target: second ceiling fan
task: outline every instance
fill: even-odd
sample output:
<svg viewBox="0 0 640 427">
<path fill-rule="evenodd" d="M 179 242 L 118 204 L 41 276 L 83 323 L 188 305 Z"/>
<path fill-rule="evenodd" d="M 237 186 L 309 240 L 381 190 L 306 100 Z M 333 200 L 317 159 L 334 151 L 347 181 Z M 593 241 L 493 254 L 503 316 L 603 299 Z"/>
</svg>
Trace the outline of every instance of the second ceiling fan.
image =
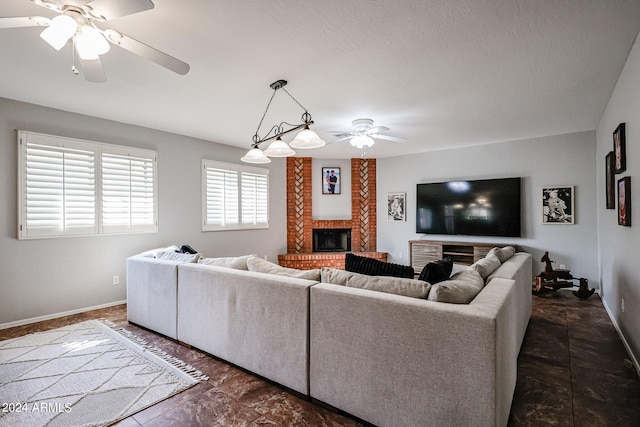
<svg viewBox="0 0 640 427">
<path fill-rule="evenodd" d="M 384 134 L 390 130 L 390 128 L 383 126 L 373 126 L 373 120 L 368 118 L 361 118 L 352 121 L 353 130 L 351 131 L 334 132 L 334 136 L 337 138 L 334 142 L 349 140 L 350 144 L 359 149 L 365 149 L 374 145 L 376 139 L 384 140 L 403 143 L 407 141 L 405 138 Z"/>
</svg>

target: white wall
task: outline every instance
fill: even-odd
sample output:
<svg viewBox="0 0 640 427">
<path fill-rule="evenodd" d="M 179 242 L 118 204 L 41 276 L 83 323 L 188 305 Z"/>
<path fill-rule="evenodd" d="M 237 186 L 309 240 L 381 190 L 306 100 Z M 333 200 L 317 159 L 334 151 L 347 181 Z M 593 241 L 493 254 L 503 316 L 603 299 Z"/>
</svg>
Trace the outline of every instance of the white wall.
<svg viewBox="0 0 640 427">
<path fill-rule="evenodd" d="M 351 208 L 351 163 L 350 159 L 331 160 L 329 159 L 312 159 L 312 218 L 315 220 L 350 220 L 352 215 Z M 341 194 L 322 194 L 323 182 L 322 167 L 339 167 L 341 176 L 340 180 Z"/>
<path fill-rule="evenodd" d="M 637 367 L 640 356 L 640 269 L 638 251 L 640 240 L 640 146 L 640 40 L 636 41 L 597 129 L 597 154 L 596 158 L 598 191 L 597 202 L 599 252 L 600 273 L 605 304 L 614 322 L 619 328 L 627 344 L 635 356 Z M 626 171 L 615 176 L 616 181 L 623 177 L 631 177 L 632 189 L 632 227 L 625 227 L 617 225 L 617 210 L 607 210 L 605 203 L 604 173 L 605 155 L 613 149 L 612 134 L 616 127 L 624 121 L 626 129 L 626 146 L 627 166 Z M 625 300 L 625 311 L 621 312 L 621 299 Z"/>
<path fill-rule="evenodd" d="M 286 253 L 286 165 L 284 159 L 274 159 L 270 166 L 270 228 L 266 230 L 201 232 L 200 163 L 203 158 L 237 163 L 246 150 L 205 141 L 0 98 L 0 325 L 125 300 L 125 257 L 151 248 L 187 243 L 207 256 L 237 255 L 254 253 L 276 262 L 278 253 Z M 114 144 L 158 150 L 159 198 L 159 232 L 150 234 L 74 237 L 17 241 L 17 129 Z M 112 277 L 120 276 L 120 285 L 112 286 Z"/>
<path fill-rule="evenodd" d="M 575 277 L 586 277 L 590 287 L 598 288 L 599 278 L 597 262 L 596 215 L 595 132 L 583 132 L 578 133 L 523 140 L 390 158 L 378 159 L 377 170 L 378 250 L 389 252 L 391 261 L 408 265 L 408 241 L 415 239 L 478 242 L 513 243 L 532 254 L 534 274 L 543 271 L 543 264 L 539 261 L 545 251 L 549 251 L 551 259 L 556 261 L 555 268 L 564 263 Z M 416 185 L 420 183 L 464 179 L 484 179 L 522 176 L 522 194 L 523 224 L 521 238 L 507 238 L 415 234 Z M 542 225 L 542 214 L 541 187 L 555 185 L 575 185 L 576 225 Z M 386 213 L 386 196 L 388 192 L 407 192 L 407 221 L 402 223 L 387 221 Z"/>
</svg>

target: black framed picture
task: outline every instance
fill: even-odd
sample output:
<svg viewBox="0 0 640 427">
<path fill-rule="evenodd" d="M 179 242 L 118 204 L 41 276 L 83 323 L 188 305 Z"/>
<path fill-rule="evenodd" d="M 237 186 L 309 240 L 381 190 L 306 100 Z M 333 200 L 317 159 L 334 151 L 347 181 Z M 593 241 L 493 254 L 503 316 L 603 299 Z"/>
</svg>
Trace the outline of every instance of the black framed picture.
<svg viewBox="0 0 640 427">
<path fill-rule="evenodd" d="M 340 167 L 322 167 L 322 194 L 341 194 L 341 188 Z"/>
<path fill-rule="evenodd" d="M 625 123 L 620 123 L 613 133 L 613 145 L 614 149 L 615 161 L 614 170 L 616 174 L 620 173 L 626 170 L 626 161 L 625 138 Z"/>
<path fill-rule="evenodd" d="M 615 163 L 614 152 L 612 151 L 606 155 L 605 162 L 605 182 L 606 204 L 606 209 L 615 209 L 615 184 L 614 171 Z"/>
<path fill-rule="evenodd" d="M 574 186 L 554 186 L 552 187 L 543 187 L 542 192 L 543 218 L 543 224 L 575 224 L 574 199 Z"/>
<path fill-rule="evenodd" d="M 624 226 L 631 226 L 631 177 L 625 177 L 618 180 L 618 224 Z"/>
</svg>

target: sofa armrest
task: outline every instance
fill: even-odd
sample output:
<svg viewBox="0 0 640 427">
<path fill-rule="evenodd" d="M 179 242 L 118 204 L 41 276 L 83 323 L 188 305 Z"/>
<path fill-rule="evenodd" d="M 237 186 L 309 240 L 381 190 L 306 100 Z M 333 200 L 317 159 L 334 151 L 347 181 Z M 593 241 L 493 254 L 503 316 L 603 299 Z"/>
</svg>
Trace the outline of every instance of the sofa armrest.
<svg viewBox="0 0 640 427">
<path fill-rule="evenodd" d="M 516 374 L 508 364 L 506 373 L 500 373 L 505 359 L 518 357 L 498 349 L 504 336 L 508 337 L 509 311 L 504 309 L 513 299 L 513 280 L 510 287 L 506 282 L 487 285 L 470 305 L 448 304 L 328 284 L 319 284 L 311 288 L 310 381 L 311 396 L 379 426 L 506 425 Z"/>
<path fill-rule="evenodd" d="M 127 318 L 131 322 L 150 329 L 177 340 L 177 275 L 179 262 L 157 259 L 143 255 L 137 255 L 126 259 L 127 313 Z"/>
<path fill-rule="evenodd" d="M 304 279 L 205 265 L 183 264 L 179 268 L 178 309 L 178 339 L 184 342 L 304 394 L 308 394 L 308 348 L 309 288 L 318 282 Z"/>
</svg>

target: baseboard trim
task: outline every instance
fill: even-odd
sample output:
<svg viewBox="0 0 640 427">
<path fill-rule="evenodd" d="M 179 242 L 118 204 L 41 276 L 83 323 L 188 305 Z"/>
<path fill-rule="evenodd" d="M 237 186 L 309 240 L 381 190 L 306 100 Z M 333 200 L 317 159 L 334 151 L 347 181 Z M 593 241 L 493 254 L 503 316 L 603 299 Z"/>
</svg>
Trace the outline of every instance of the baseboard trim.
<svg viewBox="0 0 640 427">
<path fill-rule="evenodd" d="M 635 368 L 638 375 L 640 376 L 640 365 L 637 358 L 634 354 L 619 326 L 604 298 L 601 298 L 602 302 L 605 309 L 614 327 L 622 341 L 624 346 L 628 353 Z"/>
<path fill-rule="evenodd" d="M 69 311 L 42 316 L 11 322 L 0 324 L 0 330 L 9 328 L 16 327 L 38 322 L 54 319 L 67 316 L 85 312 L 119 305 L 126 303 L 126 300 L 119 301 L 103 304 L 95 306 L 87 307 Z"/>
</svg>

